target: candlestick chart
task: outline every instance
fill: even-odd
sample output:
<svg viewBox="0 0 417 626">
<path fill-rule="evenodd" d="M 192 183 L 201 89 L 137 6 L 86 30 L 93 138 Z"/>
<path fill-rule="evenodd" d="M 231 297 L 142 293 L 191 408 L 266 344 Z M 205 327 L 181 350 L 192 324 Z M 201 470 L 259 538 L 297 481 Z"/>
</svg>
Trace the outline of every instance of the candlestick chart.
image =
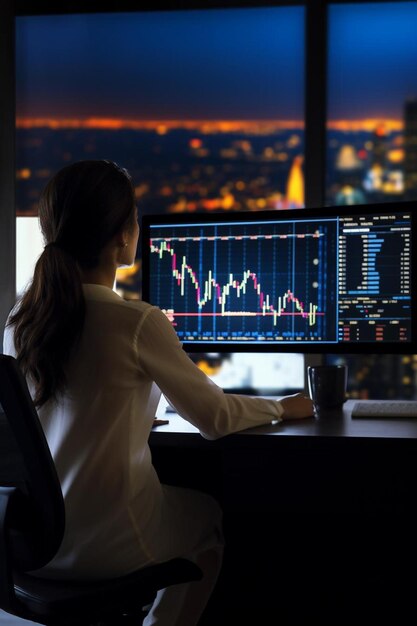
<svg viewBox="0 0 417 626">
<path fill-rule="evenodd" d="M 249 342 L 305 342 L 322 340 L 333 341 L 336 337 L 336 317 L 334 295 L 337 291 L 337 268 L 334 262 L 335 223 L 329 220 L 303 222 L 283 221 L 254 225 L 249 223 L 217 224 L 212 225 L 192 224 L 153 229 L 150 243 L 151 301 L 157 302 L 174 326 L 180 339 L 198 342 L 223 341 L 240 343 Z"/>
</svg>

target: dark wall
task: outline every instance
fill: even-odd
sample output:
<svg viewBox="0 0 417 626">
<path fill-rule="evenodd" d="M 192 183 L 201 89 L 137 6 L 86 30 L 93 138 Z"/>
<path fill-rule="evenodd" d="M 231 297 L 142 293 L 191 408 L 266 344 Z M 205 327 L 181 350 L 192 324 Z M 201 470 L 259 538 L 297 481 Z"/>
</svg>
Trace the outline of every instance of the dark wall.
<svg viewBox="0 0 417 626">
<path fill-rule="evenodd" d="M 14 301 L 15 295 L 15 225 L 14 202 L 14 171 L 15 167 L 14 150 L 14 47 L 12 2 L 8 0 L 3 0 L 0 4 L 0 141 L 0 328 L 3 329 L 5 320 Z"/>
</svg>

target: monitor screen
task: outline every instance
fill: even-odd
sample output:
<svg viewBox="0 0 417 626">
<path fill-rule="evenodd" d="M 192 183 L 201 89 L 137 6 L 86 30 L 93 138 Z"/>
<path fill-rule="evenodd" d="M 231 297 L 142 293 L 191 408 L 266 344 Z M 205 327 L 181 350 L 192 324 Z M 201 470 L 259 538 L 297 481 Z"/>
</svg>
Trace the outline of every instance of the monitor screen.
<svg viewBox="0 0 417 626">
<path fill-rule="evenodd" d="M 199 215 L 163 216 L 144 215 L 142 221 L 143 298 L 162 309 L 173 325 L 185 348 L 191 351 L 208 350 L 267 350 L 317 352 L 416 352 L 416 302 L 411 290 L 413 259 L 416 245 L 412 243 L 415 204 L 404 203 L 348 207 L 271 212 Z"/>
</svg>

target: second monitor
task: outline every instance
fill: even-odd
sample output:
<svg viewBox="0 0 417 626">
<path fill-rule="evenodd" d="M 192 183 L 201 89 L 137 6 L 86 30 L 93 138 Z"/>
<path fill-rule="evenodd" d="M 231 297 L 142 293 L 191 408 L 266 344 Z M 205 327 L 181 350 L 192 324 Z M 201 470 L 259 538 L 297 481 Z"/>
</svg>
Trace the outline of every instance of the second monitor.
<svg viewBox="0 0 417 626">
<path fill-rule="evenodd" d="M 413 240 L 413 203 L 388 204 L 250 213 L 246 212 L 181 215 L 144 215 L 142 223 L 143 298 L 163 310 L 173 325 L 186 350 L 193 351 L 278 350 L 284 352 L 416 352 L 416 304 L 412 288 L 412 272 L 415 247 Z"/>
</svg>

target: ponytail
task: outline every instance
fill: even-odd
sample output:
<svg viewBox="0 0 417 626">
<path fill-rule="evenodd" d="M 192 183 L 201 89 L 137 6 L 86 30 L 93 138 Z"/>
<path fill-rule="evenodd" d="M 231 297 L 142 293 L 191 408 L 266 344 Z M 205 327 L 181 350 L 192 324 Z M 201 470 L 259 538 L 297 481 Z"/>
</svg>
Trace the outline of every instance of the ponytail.
<svg viewBox="0 0 417 626">
<path fill-rule="evenodd" d="M 34 401 L 38 407 L 65 390 L 66 384 L 65 368 L 80 338 L 84 323 L 86 306 L 82 286 L 82 271 L 99 266 L 101 252 L 108 242 L 125 227 L 131 224 L 136 212 L 134 189 L 129 173 L 115 163 L 104 160 L 87 160 L 74 163 L 60 170 L 46 185 L 39 202 L 39 218 L 46 245 L 36 264 L 32 282 L 18 303 L 7 324 L 14 327 L 14 341 L 18 361 L 25 375 L 33 382 L 36 391 Z"/>
<path fill-rule="evenodd" d="M 36 391 L 34 399 L 35 405 L 40 407 L 51 397 L 55 398 L 66 386 L 65 366 L 80 337 L 85 317 L 85 302 L 82 287 L 80 270 L 78 264 L 70 254 L 54 243 L 49 243 L 37 261 L 32 282 L 20 300 L 15 311 L 10 318 L 8 324 L 14 327 L 14 341 L 17 354 L 17 360 L 22 370 L 34 383 Z"/>
</svg>

